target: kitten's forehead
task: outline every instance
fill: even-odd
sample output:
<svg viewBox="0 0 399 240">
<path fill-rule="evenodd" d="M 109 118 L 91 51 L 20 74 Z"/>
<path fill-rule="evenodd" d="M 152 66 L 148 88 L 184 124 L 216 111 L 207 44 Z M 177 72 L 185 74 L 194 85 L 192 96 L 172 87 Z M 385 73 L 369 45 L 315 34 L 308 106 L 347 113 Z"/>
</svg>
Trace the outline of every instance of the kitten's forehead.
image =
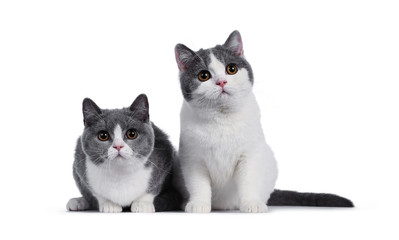
<svg viewBox="0 0 399 240">
<path fill-rule="evenodd" d="M 201 68 L 206 67 L 208 66 L 211 60 L 210 58 L 211 50 L 212 49 L 201 49 L 195 53 L 195 54 L 200 58 L 193 61 L 195 62 L 192 62 L 192 67 L 197 67 Z"/>
<path fill-rule="evenodd" d="M 114 129 L 114 137 L 117 138 L 122 138 L 122 129 L 120 125 L 118 123 Z"/>
<path fill-rule="evenodd" d="M 223 46 L 218 45 L 214 47 L 209 49 L 208 49 L 205 51 L 207 63 L 209 64 L 209 63 L 212 59 L 211 60 L 212 55 L 217 59 L 224 64 L 230 63 L 232 61 L 237 61 L 242 58 L 234 54 Z"/>
<path fill-rule="evenodd" d="M 213 62 L 211 61 L 215 62 L 215 60 L 225 65 L 227 60 L 228 62 L 233 56 L 228 56 L 230 55 L 228 51 L 226 51 L 226 49 L 216 46 L 216 47 L 208 49 L 200 49 L 200 50 L 196 52 L 196 54 L 201 60 L 202 67 L 207 67 Z"/>
<path fill-rule="evenodd" d="M 134 113 L 125 109 L 121 109 L 123 110 L 104 110 L 103 117 L 102 116 L 103 121 L 99 121 L 99 126 L 104 127 L 110 131 L 113 131 L 119 126 L 122 130 L 128 128 L 136 126 L 141 126 L 142 122 L 134 118 Z"/>
<path fill-rule="evenodd" d="M 225 64 L 218 59 L 217 59 L 215 55 L 211 52 L 209 56 L 210 61 L 208 66 L 209 70 L 213 72 L 218 74 L 226 72 L 225 71 Z"/>
</svg>

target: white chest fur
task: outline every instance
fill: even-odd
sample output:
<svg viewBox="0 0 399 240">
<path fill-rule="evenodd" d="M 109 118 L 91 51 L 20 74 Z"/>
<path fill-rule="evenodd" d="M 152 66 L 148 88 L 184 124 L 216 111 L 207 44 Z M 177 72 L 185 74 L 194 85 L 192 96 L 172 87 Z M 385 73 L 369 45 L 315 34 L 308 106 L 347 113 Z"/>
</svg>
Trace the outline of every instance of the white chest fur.
<svg viewBox="0 0 399 240">
<path fill-rule="evenodd" d="M 225 184 L 231 177 L 234 172 L 237 162 L 255 147 L 261 145 L 266 146 L 260 122 L 259 109 L 253 96 L 251 96 L 248 104 L 235 114 L 225 114 L 221 113 L 213 114 L 209 119 L 205 119 L 207 114 L 202 114 L 205 118 L 199 118 L 195 111 L 191 110 L 187 104 L 183 105 L 181 116 L 181 144 L 179 152 L 182 156 L 182 161 L 204 161 L 208 169 L 214 185 Z"/>
<path fill-rule="evenodd" d="M 89 160 L 86 161 L 87 175 L 87 179 L 93 193 L 98 196 L 120 205 L 123 206 L 130 206 L 133 201 L 146 193 L 151 175 L 151 168 L 144 168 L 144 166 L 133 165 L 107 164 L 96 165 Z"/>
</svg>

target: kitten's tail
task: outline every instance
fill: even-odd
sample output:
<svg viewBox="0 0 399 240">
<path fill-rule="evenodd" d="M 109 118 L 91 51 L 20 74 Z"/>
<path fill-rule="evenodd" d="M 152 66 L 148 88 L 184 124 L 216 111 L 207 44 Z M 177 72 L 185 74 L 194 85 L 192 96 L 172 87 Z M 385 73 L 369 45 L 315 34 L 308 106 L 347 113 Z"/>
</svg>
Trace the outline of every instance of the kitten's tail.
<svg viewBox="0 0 399 240">
<path fill-rule="evenodd" d="M 337 195 L 332 194 L 320 193 L 304 193 L 292 191 L 282 190 L 275 189 L 271 195 L 268 201 L 267 206 L 305 206 L 328 207 L 354 207 L 353 203 L 350 200 Z"/>
<path fill-rule="evenodd" d="M 272 193 L 268 201 L 267 206 L 301 206 L 324 207 L 354 207 L 353 203 L 350 200 L 334 194 L 318 193 L 305 193 L 293 191 L 281 190 L 275 189 Z M 177 211 L 181 210 L 183 200 L 181 196 L 175 188 L 170 187 L 165 189 L 155 198 L 154 202 L 155 208 L 157 212 L 170 211 Z"/>
</svg>

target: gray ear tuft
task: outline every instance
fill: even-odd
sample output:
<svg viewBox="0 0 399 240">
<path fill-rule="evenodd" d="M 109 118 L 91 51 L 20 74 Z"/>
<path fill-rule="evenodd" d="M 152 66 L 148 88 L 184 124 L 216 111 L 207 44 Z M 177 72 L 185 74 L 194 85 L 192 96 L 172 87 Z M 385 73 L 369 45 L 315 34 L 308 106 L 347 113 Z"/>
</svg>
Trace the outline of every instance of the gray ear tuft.
<svg viewBox="0 0 399 240">
<path fill-rule="evenodd" d="M 84 125 L 86 126 L 90 125 L 93 120 L 97 118 L 95 117 L 99 115 L 102 113 L 101 109 L 97 106 L 95 102 L 89 98 L 85 98 L 83 101 L 82 108 L 84 119 Z"/>
<path fill-rule="evenodd" d="M 147 96 L 144 94 L 140 94 L 131 105 L 129 108 L 130 110 L 134 112 L 134 118 L 136 118 L 143 122 L 149 122 L 149 105 Z"/>
<path fill-rule="evenodd" d="M 195 56 L 196 56 L 194 52 L 183 44 L 177 44 L 175 47 L 175 55 L 177 64 L 180 71 L 182 72 L 186 70 L 187 70 L 187 64 L 189 60 Z"/>
<path fill-rule="evenodd" d="M 243 56 L 244 52 L 243 49 L 243 45 L 241 36 L 239 32 L 239 31 L 236 30 L 231 33 L 226 41 L 223 45 L 223 46 L 227 48 L 237 55 L 238 56 Z"/>
</svg>

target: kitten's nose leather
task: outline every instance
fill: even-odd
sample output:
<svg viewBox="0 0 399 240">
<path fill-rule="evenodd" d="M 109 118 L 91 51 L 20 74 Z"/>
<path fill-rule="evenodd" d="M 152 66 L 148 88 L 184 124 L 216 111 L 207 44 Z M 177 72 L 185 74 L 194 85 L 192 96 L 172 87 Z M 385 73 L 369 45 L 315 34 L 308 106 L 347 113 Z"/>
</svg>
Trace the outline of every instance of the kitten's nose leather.
<svg viewBox="0 0 399 240">
<path fill-rule="evenodd" d="M 226 86 L 227 82 L 226 80 L 219 80 L 216 84 L 223 88 L 225 84 Z"/>
<path fill-rule="evenodd" d="M 112 146 L 114 147 L 114 148 L 118 150 L 118 153 L 122 147 L 123 149 L 123 146 L 121 145 Z"/>
</svg>

